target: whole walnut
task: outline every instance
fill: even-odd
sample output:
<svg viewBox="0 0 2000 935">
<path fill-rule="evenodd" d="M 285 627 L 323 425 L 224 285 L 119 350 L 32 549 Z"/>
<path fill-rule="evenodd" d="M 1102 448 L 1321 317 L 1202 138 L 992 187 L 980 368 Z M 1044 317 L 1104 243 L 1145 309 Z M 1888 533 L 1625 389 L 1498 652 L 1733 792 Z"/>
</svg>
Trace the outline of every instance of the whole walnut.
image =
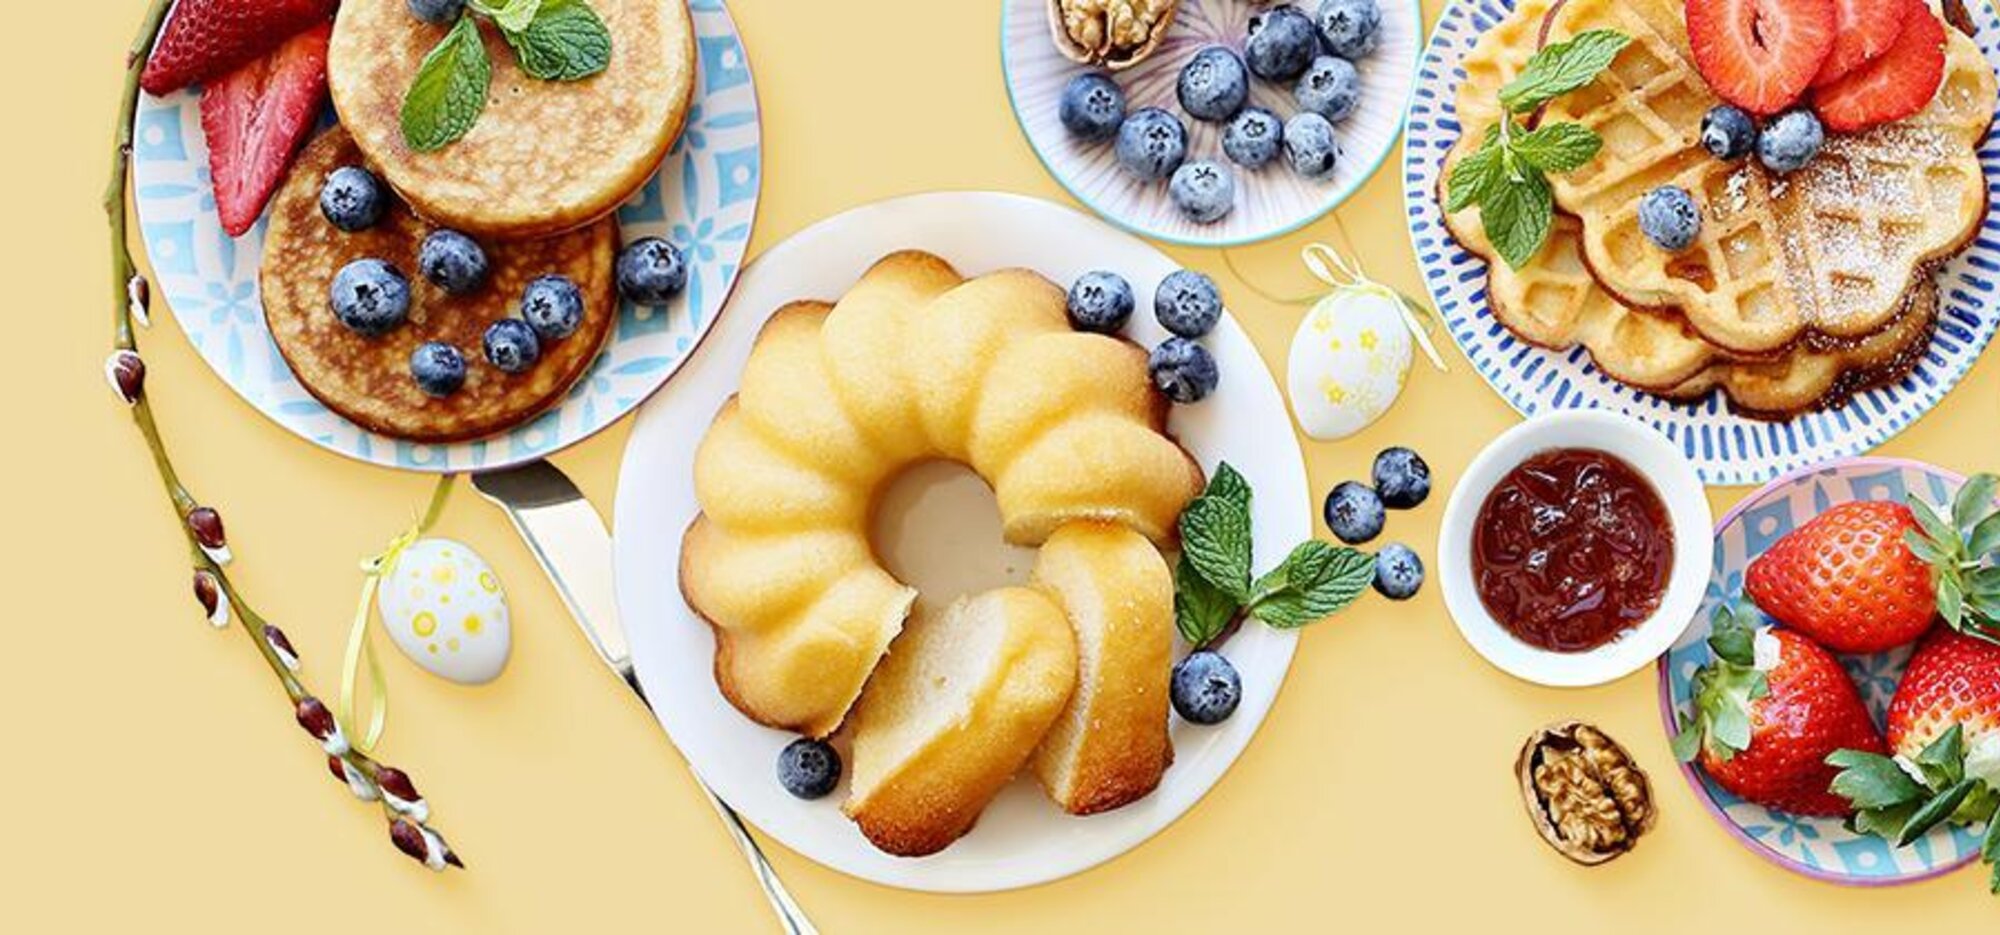
<svg viewBox="0 0 2000 935">
<path fill-rule="evenodd" d="M 1047 0 L 1052 36 L 1062 55 L 1080 63 L 1115 70 L 1131 67 L 1152 53 L 1167 34 L 1179 0 Z"/>
<path fill-rule="evenodd" d="M 1630 850 L 1641 836 L 1654 825 L 1657 815 L 1648 778 L 1624 748 L 1594 726 L 1572 721 L 1552 725 L 1533 734 L 1523 748 L 1515 766 L 1526 805 L 1540 835 L 1562 855 L 1587 866 L 1605 863 Z"/>
</svg>

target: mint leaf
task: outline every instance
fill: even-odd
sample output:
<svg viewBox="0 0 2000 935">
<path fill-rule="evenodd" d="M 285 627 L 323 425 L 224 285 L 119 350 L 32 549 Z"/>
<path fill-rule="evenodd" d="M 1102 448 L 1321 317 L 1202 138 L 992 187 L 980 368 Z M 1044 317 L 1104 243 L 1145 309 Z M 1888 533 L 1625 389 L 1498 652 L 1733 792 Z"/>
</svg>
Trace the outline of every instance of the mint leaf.
<svg viewBox="0 0 2000 935">
<path fill-rule="evenodd" d="M 1515 137 L 1512 146 L 1513 150 L 1520 159 L 1535 168 L 1550 173 L 1563 174 L 1582 167 L 1597 155 L 1603 142 L 1597 133 L 1581 125 L 1573 123 L 1551 123 Z"/>
<path fill-rule="evenodd" d="M 1317 540 L 1309 540 L 1296 548 L 1279 567 L 1258 581 L 1257 596 L 1250 605 L 1249 614 L 1278 629 L 1293 629 L 1324 619 L 1349 605 L 1367 589 L 1374 576 L 1374 556 L 1351 549 L 1335 547 Z"/>
<path fill-rule="evenodd" d="M 535 18 L 544 0 L 505 0 L 504 4 L 495 7 L 490 4 L 479 5 L 493 18 L 496 25 L 506 32 L 519 32 L 526 29 Z"/>
<path fill-rule="evenodd" d="M 1184 552 L 1177 564 L 1175 575 L 1175 623 L 1182 637 L 1193 647 L 1200 647 L 1214 640 L 1228 626 L 1239 606 L 1238 602 L 1212 585 L 1194 569 Z"/>
<path fill-rule="evenodd" d="M 491 65 L 474 18 L 462 16 L 423 60 L 404 99 L 399 119 L 406 144 L 418 153 L 437 150 L 465 136 L 476 123 L 486 103 L 491 77 Z"/>
<path fill-rule="evenodd" d="M 1830 791 L 1849 800 L 1859 810 L 1880 810 L 1918 802 L 1929 794 L 1928 790 L 1911 779 L 1895 761 L 1885 756 L 1852 749 L 1842 749 L 1828 756 L 1824 762 L 1841 770 L 1831 784 Z"/>
<path fill-rule="evenodd" d="M 1222 499 L 1238 505 L 1247 513 L 1251 510 L 1252 492 L 1246 479 L 1227 462 L 1223 462 L 1217 468 L 1213 477 L 1209 480 L 1203 495 Z"/>
<path fill-rule="evenodd" d="M 503 36 L 514 51 L 518 62 L 524 72 L 537 79 L 555 81 L 575 81 L 600 73 L 608 66 L 611 53 L 611 37 L 605 25 L 585 0 L 541 0 L 530 22 L 520 29 L 503 29 Z"/>
<path fill-rule="evenodd" d="M 1240 604 L 1248 595 L 1251 564 L 1251 522 L 1249 512 L 1242 504 L 1222 497 L 1203 496 L 1196 499 L 1179 518 L 1184 557 L 1203 578 Z"/>
<path fill-rule="evenodd" d="M 1461 160 L 1454 166 L 1448 179 L 1446 212 L 1455 214 L 1484 201 L 1496 190 L 1507 183 L 1502 148 L 1490 145 Z"/>
<path fill-rule="evenodd" d="M 1508 265 L 1516 270 L 1524 267 L 1536 257 L 1546 243 L 1553 226 L 1554 216 L 1553 193 L 1545 177 L 1538 172 L 1520 172 L 1516 178 L 1490 192 L 1481 202 L 1482 224 L 1489 239 Z"/>
<path fill-rule="evenodd" d="M 1556 97 L 1586 86 L 1601 73 L 1631 41 L 1630 37 L 1612 30 L 1600 29 L 1582 33 L 1565 42 L 1545 46 L 1530 59 L 1522 73 L 1500 91 L 1501 104 L 1513 113 L 1529 113 Z"/>
</svg>

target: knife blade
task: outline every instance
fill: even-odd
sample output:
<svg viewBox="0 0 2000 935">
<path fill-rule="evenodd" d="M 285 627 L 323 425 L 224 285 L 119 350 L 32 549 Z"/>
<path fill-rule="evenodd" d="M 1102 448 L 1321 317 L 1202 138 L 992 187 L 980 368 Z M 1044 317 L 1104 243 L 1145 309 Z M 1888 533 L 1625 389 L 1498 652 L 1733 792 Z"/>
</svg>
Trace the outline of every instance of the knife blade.
<svg viewBox="0 0 2000 935">
<path fill-rule="evenodd" d="M 552 583 L 576 624 L 603 661 L 651 710 L 652 706 L 638 678 L 616 605 L 612 576 L 612 537 L 600 516 L 568 476 L 545 459 L 510 468 L 472 474 L 472 484 L 482 497 L 502 509 Z M 715 793 L 690 765 L 690 771 L 743 854 L 785 930 L 792 935 L 818 935 L 816 930 L 787 890 L 738 813 Z"/>
</svg>

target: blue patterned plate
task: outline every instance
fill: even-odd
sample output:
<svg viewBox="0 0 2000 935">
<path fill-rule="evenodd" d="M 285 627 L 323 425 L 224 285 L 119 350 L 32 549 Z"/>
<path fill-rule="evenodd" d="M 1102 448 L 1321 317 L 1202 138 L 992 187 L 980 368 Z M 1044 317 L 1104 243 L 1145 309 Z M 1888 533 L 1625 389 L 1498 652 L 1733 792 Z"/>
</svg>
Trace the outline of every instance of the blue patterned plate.
<svg viewBox="0 0 2000 935">
<path fill-rule="evenodd" d="M 1059 123 L 1057 107 L 1064 84 L 1087 69 L 1062 56 L 1054 44 L 1048 19 L 1048 0 L 1005 0 L 1001 38 L 1003 67 L 1010 101 L 1024 134 L 1049 173 L 1079 201 L 1112 223 L 1145 237 L 1190 246 L 1226 246 L 1260 241 L 1294 231 L 1333 211 L 1375 174 L 1391 154 L 1400 131 L 1422 41 L 1423 17 L 1418 0 L 1378 0 L 1383 14 L 1379 47 L 1356 64 L 1362 89 L 1358 109 L 1335 128 L 1340 155 L 1333 178 L 1321 181 L 1302 180 L 1279 160 L 1250 171 L 1230 163 L 1220 150 L 1222 125 L 1188 118 L 1176 102 L 1179 69 L 1203 47 L 1219 43 L 1242 53 L 1250 17 L 1265 6 L 1234 0 L 1181 0 L 1167 36 L 1149 58 L 1116 76 L 1128 97 L 1128 110 L 1159 105 L 1182 118 L 1188 129 L 1188 158 L 1213 160 L 1233 169 L 1236 183 L 1236 207 L 1217 223 L 1201 224 L 1183 218 L 1169 200 L 1166 183 L 1139 182 L 1117 166 L 1110 145 L 1079 145 Z M 1251 77 L 1250 104 L 1270 109 L 1282 119 L 1300 111 L 1290 88 Z M 1308 13 L 1318 10 L 1319 0 L 1297 0 Z"/>
<path fill-rule="evenodd" d="M 695 101 L 682 134 L 657 176 L 618 213 L 625 239 L 665 235 L 689 250 L 694 267 L 686 295 L 666 310 L 625 305 L 605 350 L 561 404 L 523 426 L 486 440 L 440 445 L 411 443 L 368 432 L 325 408 L 297 382 L 270 338 L 258 298 L 257 278 L 266 221 L 236 240 L 223 233 L 214 206 L 196 93 L 186 90 L 161 99 L 142 94 L 134 131 L 133 184 L 141 235 L 154 272 L 156 289 L 202 358 L 250 405 L 293 433 L 340 454 L 382 466 L 433 472 L 496 468 L 544 457 L 590 436 L 629 412 L 657 389 L 679 368 L 711 326 L 736 280 L 755 216 L 761 180 L 761 133 L 755 88 L 737 29 L 721 0 L 691 0 L 698 55 Z"/>
<path fill-rule="evenodd" d="M 1670 738 L 1681 715 L 1689 710 L 1690 682 L 1696 670 L 1711 657 L 1706 645 L 1712 612 L 1723 601 L 1741 594 L 1745 567 L 1778 539 L 1835 504 L 1852 501 L 1903 500 L 1912 492 L 1934 503 L 1949 503 L 1964 479 L 1958 475 L 1920 462 L 1880 458 L 1857 458 L 1789 473 L 1750 495 L 1720 520 L 1715 536 L 1714 568 L 1699 617 L 1658 665 L 1662 712 Z M 1850 832 L 1839 819 L 1792 816 L 1738 799 L 1712 782 L 1700 769 L 1683 765 L 1682 771 L 1704 806 L 1733 837 L 1760 856 L 1790 870 L 1820 880 L 1860 886 L 1883 886 L 1924 880 L 1960 868 L 1976 858 L 1980 839 L 1961 828 L 1943 826 L 1906 848 L 1894 848 L 1881 838 Z M 1908 647 L 1880 654 L 1841 657 L 1878 724 L 1885 722 L 1887 708 L 1912 652 Z"/>
<path fill-rule="evenodd" d="M 1843 408 L 1773 424 L 1736 416 L 1715 396 L 1693 404 L 1674 403 L 1625 387 L 1599 372 L 1582 349 L 1552 353 L 1520 342 L 1488 313 L 1484 261 L 1460 248 L 1445 230 L 1436 194 L 1444 156 L 1460 135 L 1455 113 L 1455 92 L 1464 75 L 1458 64 L 1482 32 L 1505 16 L 1514 0 L 1454 0 L 1442 17 L 1423 60 L 1407 120 L 1405 195 L 1409 226 L 1420 268 L 1452 335 L 1478 371 L 1497 392 L 1525 416 L 1548 409 L 1609 408 L 1649 421 L 1675 441 L 1711 485 L 1751 485 L 1802 467 L 1868 451 L 1909 426 L 1935 406 L 1969 370 L 1993 336 L 2000 317 L 1992 312 L 2000 260 L 2000 203 L 1994 204 L 1975 244 L 1939 271 L 1942 305 L 1934 342 L 1906 380 L 1862 394 Z M 1975 38 L 1991 62 L 2000 62 L 2000 14 L 1987 4 L 1968 5 L 1978 26 Z M 1980 153 L 1989 178 L 2000 178 L 2000 132 L 1988 137 Z"/>
</svg>

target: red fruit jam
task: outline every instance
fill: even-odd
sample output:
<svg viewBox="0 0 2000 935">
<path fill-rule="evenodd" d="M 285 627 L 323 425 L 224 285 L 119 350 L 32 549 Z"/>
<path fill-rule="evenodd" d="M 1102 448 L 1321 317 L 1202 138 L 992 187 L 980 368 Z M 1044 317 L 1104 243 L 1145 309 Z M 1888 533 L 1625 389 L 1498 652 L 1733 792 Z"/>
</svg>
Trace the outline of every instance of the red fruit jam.
<svg viewBox="0 0 2000 935">
<path fill-rule="evenodd" d="M 1479 513 L 1472 547 L 1474 579 L 1483 605 L 1506 629 L 1530 645 L 1557 652 L 1584 652 L 1604 645 L 1651 617 L 1664 596 L 1674 565 L 1674 537 L 1664 504 L 1652 485 L 1627 463 L 1607 453 L 1590 449 L 1556 449 L 1535 455 L 1508 473 L 1488 496 Z"/>
</svg>

